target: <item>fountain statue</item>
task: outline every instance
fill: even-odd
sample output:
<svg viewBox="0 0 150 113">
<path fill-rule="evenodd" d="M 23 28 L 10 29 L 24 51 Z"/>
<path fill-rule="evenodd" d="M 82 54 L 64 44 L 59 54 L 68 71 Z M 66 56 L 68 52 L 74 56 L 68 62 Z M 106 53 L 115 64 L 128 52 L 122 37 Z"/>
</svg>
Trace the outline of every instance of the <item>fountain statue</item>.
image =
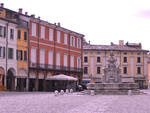
<svg viewBox="0 0 150 113">
<path fill-rule="evenodd" d="M 138 86 L 134 81 L 133 77 L 132 80 L 133 78 L 132 82 L 131 80 L 127 82 L 123 82 L 122 79 L 123 79 L 120 74 L 121 70 L 119 67 L 118 65 L 117 67 L 116 61 L 117 61 L 114 56 L 112 52 L 111 51 L 109 59 L 107 60 L 108 64 L 107 65 L 105 69 L 104 67 L 104 75 L 102 79 L 102 83 L 88 83 L 87 85 L 87 89 L 90 90 L 95 90 L 95 93 L 106 94 L 128 94 L 129 89 L 130 90 L 136 92 L 134 91 L 138 91 L 137 88 L 138 90 Z"/>
</svg>

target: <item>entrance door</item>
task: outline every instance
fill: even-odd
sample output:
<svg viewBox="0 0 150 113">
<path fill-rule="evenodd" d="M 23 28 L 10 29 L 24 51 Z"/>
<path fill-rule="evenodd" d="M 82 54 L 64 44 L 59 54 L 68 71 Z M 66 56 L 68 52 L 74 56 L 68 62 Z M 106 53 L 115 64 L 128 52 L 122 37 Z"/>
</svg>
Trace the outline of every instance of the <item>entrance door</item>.
<svg viewBox="0 0 150 113">
<path fill-rule="evenodd" d="M 15 77 L 14 73 L 12 69 L 9 69 L 7 73 L 7 90 L 11 91 L 15 90 Z"/>
<path fill-rule="evenodd" d="M 38 88 L 39 91 L 44 91 L 44 86 L 43 88 L 44 80 L 43 79 L 39 79 Z"/>
<path fill-rule="evenodd" d="M 35 91 L 35 79 L 29 79 L 29 91 Z"/>
</svg>

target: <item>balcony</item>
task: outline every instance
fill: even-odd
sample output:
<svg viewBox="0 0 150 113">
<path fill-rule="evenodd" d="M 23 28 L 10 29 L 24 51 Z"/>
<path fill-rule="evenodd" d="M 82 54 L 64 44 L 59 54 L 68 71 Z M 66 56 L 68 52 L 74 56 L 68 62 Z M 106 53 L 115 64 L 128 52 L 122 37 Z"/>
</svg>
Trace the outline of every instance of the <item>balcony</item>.
<svg viewBox="0 0 150 113">
<path fill-rule="evenodd" d="M 60 71 L 74 72 L 82 73 L 83 71 L 83 69 L 81 68 L 77 68 L 62 66 L 53 65 L 47 64 L 40 64 L 34 63 L 30 63 L 29 68 L 36 69 L 47 70 Z"/>
</svg>

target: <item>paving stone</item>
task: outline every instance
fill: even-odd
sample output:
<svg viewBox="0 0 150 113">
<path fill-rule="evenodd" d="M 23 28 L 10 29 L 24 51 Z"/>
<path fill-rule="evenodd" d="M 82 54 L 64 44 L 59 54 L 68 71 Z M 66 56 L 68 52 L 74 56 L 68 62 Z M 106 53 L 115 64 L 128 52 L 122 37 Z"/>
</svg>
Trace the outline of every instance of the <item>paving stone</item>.
<svg viewBox="0 0 150 113">
<path fill-rule="evenodd" d="M 150 90 L 145 90 L 144 92 L 148 93 L 147 94 L 139 95 L 131 95 L 133 96 L 125 95 L 96 95 L 92 96 L 88 95 L 79 95 L 79 93 L 75 93 L 67 94 L 56 96 L 52 93 L 46 92 L 18 92 L 6 92 L 0 93 L 0 113 L 149 113 L 150 111 L 150 100 L 149 102 L 150 96 Z"/>
</svg>

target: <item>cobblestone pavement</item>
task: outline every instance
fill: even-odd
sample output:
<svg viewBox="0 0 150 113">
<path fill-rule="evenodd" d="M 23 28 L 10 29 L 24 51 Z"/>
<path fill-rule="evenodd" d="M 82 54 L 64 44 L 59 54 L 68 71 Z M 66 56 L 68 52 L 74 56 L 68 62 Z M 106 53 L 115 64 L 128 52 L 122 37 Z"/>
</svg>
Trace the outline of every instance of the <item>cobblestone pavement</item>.
<svg viewBox="0 0 150 113">
<path fill-rule="evenodd" d="M 150 113 L 150 91 L 148 90 L 143 91 L 148 93 L 147 94 L 141 95 L 130 95 L 132 96 L 124 95 L 97 95 L 93 96 L 87 95 L 79 95 L 79 93 L 67 94 L 56 96 L 55 97 L 53 93 L 43 92 L 45 93 L 39 92 L 26 92 L 22 93 L 16 92 L 0 92 L 0 113 Z"/>
</svg>

